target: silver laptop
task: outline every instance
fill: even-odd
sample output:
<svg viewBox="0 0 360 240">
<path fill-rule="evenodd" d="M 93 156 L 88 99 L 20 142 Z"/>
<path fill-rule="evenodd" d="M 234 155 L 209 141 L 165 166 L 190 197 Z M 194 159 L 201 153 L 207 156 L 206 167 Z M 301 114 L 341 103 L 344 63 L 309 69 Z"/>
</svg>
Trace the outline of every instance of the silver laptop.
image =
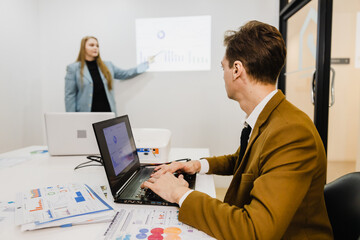
<svg viewBox="0 0 360 240">
<path fill-rule="evenodd" d="M 112 112 L 50 112 L 45 114 L 45 122 L 48 150 L 51 155 L 95 155 L 100 154 L 99 151 L 93 130 L 92 123 L 114 118 L 115 114 Z"/>
</svg>

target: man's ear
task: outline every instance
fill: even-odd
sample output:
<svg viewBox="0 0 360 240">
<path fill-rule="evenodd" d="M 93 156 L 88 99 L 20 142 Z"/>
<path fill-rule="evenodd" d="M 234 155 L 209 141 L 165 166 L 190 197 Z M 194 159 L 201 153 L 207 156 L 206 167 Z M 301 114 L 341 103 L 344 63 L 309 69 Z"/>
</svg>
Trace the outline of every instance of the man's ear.
<svg viewBox="0 0 360 240">
<path fill-rule="evenodd" d="M 233 79 L 235 79 L 239 78 L 242 73 L 244 70 L 244 68 L 242 62 L 238 60 L 236 60 L 233 64 Z"/>
</svg>

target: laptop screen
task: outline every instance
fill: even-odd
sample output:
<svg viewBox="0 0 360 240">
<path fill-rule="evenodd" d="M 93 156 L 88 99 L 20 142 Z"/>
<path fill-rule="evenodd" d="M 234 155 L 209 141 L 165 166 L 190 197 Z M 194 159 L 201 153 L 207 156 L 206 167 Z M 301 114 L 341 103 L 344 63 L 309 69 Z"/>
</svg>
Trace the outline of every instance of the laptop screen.
<svg viewBox="0 0 360 240">
<path fill-rule="evenodd" d="M 123 186 L 126 182 L 140 167 L 140 163 L 128 116 L 122 116 L 99 122 L 93 124 L 94 131 L 103 162 L 110 187 L 113 195 Z"/>
<path fill-rule="evenodd" d="M 119 173 L 135 160 L 135 158 L 132 147 L 130 143 L 130 139 L 124 122 L 103 129 L 105 138 L 109 152 L 115 175 L 119 175 Z"/>
</svg>

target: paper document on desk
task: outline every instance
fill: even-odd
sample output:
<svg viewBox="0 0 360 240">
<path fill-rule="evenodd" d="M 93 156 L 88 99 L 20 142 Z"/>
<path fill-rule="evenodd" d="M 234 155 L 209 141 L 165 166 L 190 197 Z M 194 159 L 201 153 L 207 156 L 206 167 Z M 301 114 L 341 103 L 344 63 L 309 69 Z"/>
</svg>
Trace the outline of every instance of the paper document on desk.
<svg viewBox="0 0 360 240">
<path fill-rule="evenodd" d="M 110 224 L 107 230 L 100 239 L 106 240 L 123 239 L 121 240 L 154 239 L 180 239 L 184 240 L 188 239 L 206 240 L 214 239 L 203 232 L 178 221 L 178 216 L 179 210 L 175 207 L 158 207 L 154 208 L 121 209 L 117 212 L 114 218 Z"/>
<path fill-rule="evenodd" d="M 6 202 L 2 202 L 2 200 L 0 200 L 0 229 L 4 229 L 11 224 L 13 224 L 14 215 L 15 209 L 15 202 L 11 201 Z"/>
<path fill-rule="evenodd" d="M 101 190 L 96 192 L 86 184 L 67 184 L 34 189 L 24 193 L 18 193 L 16 202 L 15 221 L 15 225 L 21 225 L 21 230 L 32 230 L 42 228 L 60 226 L 69 226 L 75 224 L 81 224 L 102 221 L 108 221 L 113 217 L 114 213 L 113 209 L 101 194 Z"/>
</svg>

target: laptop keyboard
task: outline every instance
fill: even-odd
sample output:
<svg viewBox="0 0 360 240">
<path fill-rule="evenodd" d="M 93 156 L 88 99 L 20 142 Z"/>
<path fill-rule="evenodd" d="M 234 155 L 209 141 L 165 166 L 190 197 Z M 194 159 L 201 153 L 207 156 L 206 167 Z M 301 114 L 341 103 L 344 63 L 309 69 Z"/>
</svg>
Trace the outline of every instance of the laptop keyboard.
<svg viewBox="0 0 360 240">
<path fill-rule="evenodd" d="M 143 191 L 140 196 L 143 198 L 145 197 L 146 198 L 149 200 L 155 201 L 159 201 L 163 199 L 149 188 L 146 189 L 142 189 Z M 185 173 L 181 173 L 184 177 L 184 178 L 189 184 L 189 188 L 194 189 L 195 189 L 196 174 L 192 175 Z M 174 176 L 177 177 L 179 176 L 179 173 L 174 173 Z"/>
<path fill-rule="evenodd" d="M 137 197 L 144 198 L 148 198 L 146 199 L 154 201 L 158 201 L 162 200 L 162 198 L 151 190 L 152 189 L 147 188 L 145 189 L 140 189 L 137 195 Z M 189 188 L 194 189 L 195 189 L 196 174 L 192 175 L 184 173 L 180 173 L 184 176 L 184 178 L 189 184 Z M 174 176 L 178 177 L 179 173 L 174 173 Z"/>
<path fill-rule="evenodd" d="M 145 192 L 145 196 L 143 196 L 150 200 L 155 201 L 160 201 L 163 199 L 160 196 L 155 193 L 150 189 L 146 189 Z"/>
</svg>

